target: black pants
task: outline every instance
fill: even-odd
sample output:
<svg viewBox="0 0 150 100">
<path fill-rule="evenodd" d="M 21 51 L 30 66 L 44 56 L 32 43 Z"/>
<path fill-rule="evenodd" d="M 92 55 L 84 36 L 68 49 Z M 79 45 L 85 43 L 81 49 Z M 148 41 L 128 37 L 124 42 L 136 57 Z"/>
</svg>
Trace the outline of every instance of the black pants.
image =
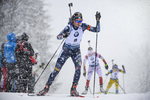
<svg viewBox="0 0 150 100">
<path fill-rule="evenodd" d="M 75 67 L 75 72 L 73 81 L 74 83 L 78 83 L 79 79 L 80 79 L 81 67 L 81 63 L 82 59 L 81 61 L 81 55 L 80 48 L 72 49 L 66 48 L 68 47 L 63 46 L 63 50 L 62 50 L 58 59 L 57 60 L 54 71 L 50 74 L 47 84 L 47 85 L 51 85 L 57 75 L 61 69 L 68 58 L 71 57 Z"/>
<path fill-rule="evenodd" d="M 28 92 L 33 92 L 34 90 L 33 83 L 34 85 L 35 79 L 35 78 L 32 73 L 32 65 L 24 64 L 24 65 L 23 67 L 20 63 L 19 70 L 19 74 L 18 85 L 19 83 L 18 87 L 17 87 L 19 92 L 27 92 L 27 88 L 28 88 Z"/>
<path fill-rule="evenodd" d="M 6 92 L 12 92 L 13 91 L 14 83 L 16 80 L 17 82 L 18 75 L 16 73 L 16 68 L 15 63 L 6 63 L 6 65 L 8 73 L 8 77 L 6 83 Z M 16 91 L 15 89 L 14 91 Z"/>
</svg>

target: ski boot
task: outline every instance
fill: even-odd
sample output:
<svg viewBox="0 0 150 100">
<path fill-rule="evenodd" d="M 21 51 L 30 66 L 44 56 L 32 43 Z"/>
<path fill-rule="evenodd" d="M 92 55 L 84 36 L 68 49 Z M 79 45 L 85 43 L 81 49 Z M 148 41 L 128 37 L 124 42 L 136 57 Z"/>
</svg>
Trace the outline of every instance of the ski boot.
<svg viewBox="0 0 150 100">
<path fill-rule="evenodd" d="M 34 89 L 30 89 L 29 91 L 28 89 L 28 94 L 34 94 Z"/>
<path fill-rule="evenodd" d="M 105 92 L 103 88 L 103 85 L 100 85 L 100 92 L 104 93 Z"/>
<path fill-rule="evenodd" d="M 85 86 L 85 90 L 82 94 L 82 95 L 86 95 L 88 91 L 88 87 Z"/>
<path fill-rule="evenodd" d="M 43 90 L 42 90 L 36 95 L 39 96 L 44 96 L 49 90 L 49 86 L 46 85 Z"/>
<path fill-rule="evenodd" d="M 33 84 L 35 81 L 35 76 L 34 78 L 33 76 L 29 78 L 30 81 L 28 83 L 28 94 L 34 94 L 34 86 L 33 85 L 35 84 Z"/>
<path fill-rule="evenodd" d="M 108 92 L 108 90 L 107 90 L 103 93 L 107 94 Z"/>
<path fill-rule="evenodd" d="M 71 96 L 79 96 L 79 94 L 76 89 L 77 85 L 78 84 L 73 82 L 73 84 L 70 91 Z"/>
<path fill-rule="evenodd" d="M 119 94 L 118 90 L 116 90 L 116 94 Z"/>
</svg>

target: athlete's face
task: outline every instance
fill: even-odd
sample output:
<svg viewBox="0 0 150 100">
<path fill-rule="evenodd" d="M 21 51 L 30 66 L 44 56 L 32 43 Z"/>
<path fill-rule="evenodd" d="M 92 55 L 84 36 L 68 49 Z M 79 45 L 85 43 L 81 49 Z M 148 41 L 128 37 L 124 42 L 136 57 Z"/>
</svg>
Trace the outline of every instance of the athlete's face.
<svg viewBox="0 0 150 100">
<path fill-rule="evenodd" d="M 92 56 L 93 54 L 93 50 L 89 50 L 88 53 L 89 56 Z"/>
<path fill-rule="evenodd" d="M 114 68 L 114 72 L 117 72 L 118 68 Z"/>
<path fill-rule="evenodd" d="M 80 18 L 75 20 L 74 19 L 74 24 L 77 28 L 78 27 L 81 25 L 82 21 L 82 19 Z"/>
</svg>

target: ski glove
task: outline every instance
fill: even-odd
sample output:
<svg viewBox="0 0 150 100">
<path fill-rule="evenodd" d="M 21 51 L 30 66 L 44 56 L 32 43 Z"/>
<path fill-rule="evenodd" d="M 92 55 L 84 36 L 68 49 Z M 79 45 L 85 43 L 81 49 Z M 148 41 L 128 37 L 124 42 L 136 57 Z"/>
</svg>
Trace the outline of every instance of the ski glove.
<svg viewBox="0 0 150 100">
<path fill-rule="evenodd" d="M 123 64 L 122 67 L 125 74 L 126 72 Z"/>
<path fill-rule="evenodd" d="M 100 11 L 99 13 L 97 10 L 95 17 L 96 15 L 96 21 L 99 21 L 101 17 Z"/>
<path fill-rule="evenodd" d="M 84 71 L 83 76 L 86 77 L 86 71 Z"/>
<path fill-rule="evenodd" d="M 68 33 L 63 33 L 63 38 L 67 38 L 68 37 L 70 33 L 66 32 Z"/>
<path fill-rule="evenodd" d="M 108 74 L 104 74 L 107 76 L 108 76 Z"/>
<path fill-rule="evenodd" d="M 123 70 L 125 70 L 124 65 L 122 65 Z"/>
<path fill-rule="evenodd" d="M 109 65 L 105 64 L 105 69 L 108 70 L 108 66 Z"/>
<path fill-rule="evenodd" d="M 71 22 L 71 18 L 69 18 L 69 20 L 68 24 L 72 23 Z"/>
</svg>

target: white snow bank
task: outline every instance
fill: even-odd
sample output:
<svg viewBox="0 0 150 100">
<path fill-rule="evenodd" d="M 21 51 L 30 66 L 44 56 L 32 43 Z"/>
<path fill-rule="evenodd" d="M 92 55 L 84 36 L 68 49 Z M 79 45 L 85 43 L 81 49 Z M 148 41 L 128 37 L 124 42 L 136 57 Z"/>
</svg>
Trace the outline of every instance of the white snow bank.
<svg viewBox="0 0 150 100">
<path fill-rule="evenodd" d="M 104 95 L 106 94 L 95 94 L 94 96 L 92 95 L 87 95 L 83 98 L 79 97 L 70 97 L 69 94 L 47 94 L 47 96 L 27 96 L 27 94 L 23 93 L 0 93 L 0 100 L 96 100 L 94 99 L 101 100 L 149 100 L 150 96 L 150 92 L 148 93 L 139 93 L 123 94 L 110 94 Z"/>
</svg>

